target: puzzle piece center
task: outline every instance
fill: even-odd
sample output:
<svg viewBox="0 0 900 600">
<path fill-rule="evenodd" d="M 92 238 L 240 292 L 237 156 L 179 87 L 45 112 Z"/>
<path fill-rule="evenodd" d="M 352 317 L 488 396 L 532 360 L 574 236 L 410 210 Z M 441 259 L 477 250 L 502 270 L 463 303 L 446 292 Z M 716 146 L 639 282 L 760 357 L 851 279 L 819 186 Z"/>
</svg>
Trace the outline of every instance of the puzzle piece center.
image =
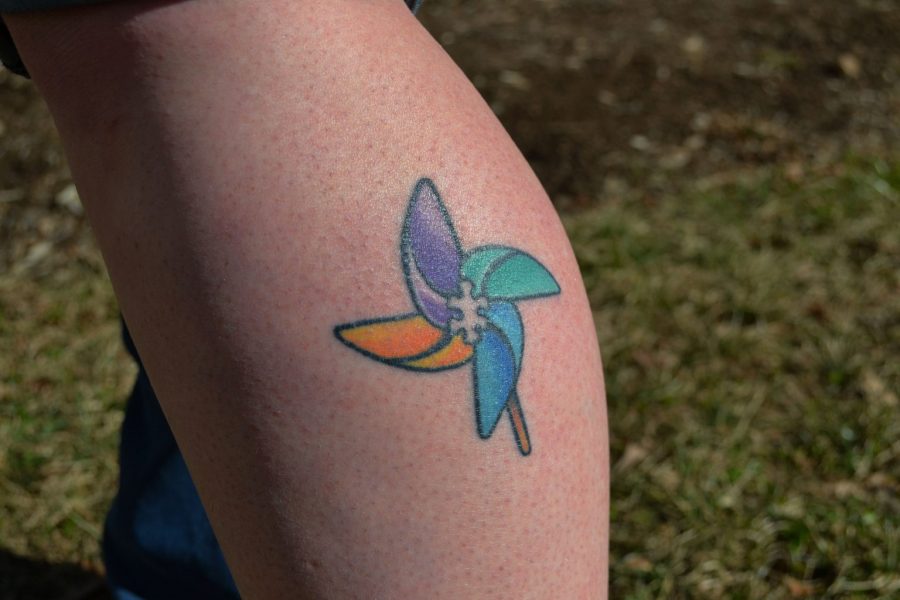
<svg viewBox="0 0 900 600">
<path fill-rule="evenodd" d="M 450 320 L 450 330 L 453 335 L 461 333 L 466 343 L 473 345 L 480 340 L 480 332 L 488 324 L 481 311 L 488 309 L 488 300 L 482 296 L 474 298 L 472 293 L 473 285 L 469 280 L 462 280 L 460 284 L 462 292 L 459 297 L 452 297 L 447 300 L 447 306 L 459 314 Z"/>
</svg>

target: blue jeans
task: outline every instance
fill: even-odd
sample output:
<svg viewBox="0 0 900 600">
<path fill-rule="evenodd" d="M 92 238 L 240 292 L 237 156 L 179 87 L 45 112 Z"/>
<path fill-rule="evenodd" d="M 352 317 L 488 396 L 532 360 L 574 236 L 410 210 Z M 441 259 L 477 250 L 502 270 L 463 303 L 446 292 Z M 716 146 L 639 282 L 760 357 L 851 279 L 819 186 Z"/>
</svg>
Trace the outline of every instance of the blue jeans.
<svg viewBox="0 0 900 600">
<path fill-rule="evenodd" d="M 231 600 L 240 598 L 187 468 L 141 363 L 127 330 L 123 324 L 123 336 L 126 347 L 139 365 L 139 373 L 127 405 L 120 446 L 120 485 L 105 524 L 103 551 L 109 584 L 116 600 L 148 600 L 156 598 L 170 600 Z"/>
</svg>

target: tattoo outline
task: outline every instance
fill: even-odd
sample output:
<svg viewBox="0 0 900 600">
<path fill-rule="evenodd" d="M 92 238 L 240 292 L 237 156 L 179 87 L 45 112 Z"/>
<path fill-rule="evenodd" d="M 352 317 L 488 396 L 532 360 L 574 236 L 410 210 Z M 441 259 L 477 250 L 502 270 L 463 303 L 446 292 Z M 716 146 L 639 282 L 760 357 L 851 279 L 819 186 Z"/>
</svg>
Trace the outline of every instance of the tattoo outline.
<svg viewBox="0 0 900 600">
<path fill-rule="evenodd" d="M 532 446 L 516 386 L 521 372 L 525 337 L 521 316 L 514 302 L 560 294 L 560 286 L 548 269 L 530 254 L 509 246 L 495 245 L 479 246 L 467 252 L 463 250 L 448 212 L 432 179 L 422 178 L 417 181 L 409 200 L 400 237 L 401 262 L 406 283 L 417 312 L 345 323 L 334 328 L 335 337 L 345 345 L 368 357 L 388 365 L 414 371 L 437 372 L 457 368 L 472 362 L 476 431 L 485 440 L 491 437 L 504 411 L 508 412 L 518 449 L 523 456 L 531 454 Z"/>
</svg>

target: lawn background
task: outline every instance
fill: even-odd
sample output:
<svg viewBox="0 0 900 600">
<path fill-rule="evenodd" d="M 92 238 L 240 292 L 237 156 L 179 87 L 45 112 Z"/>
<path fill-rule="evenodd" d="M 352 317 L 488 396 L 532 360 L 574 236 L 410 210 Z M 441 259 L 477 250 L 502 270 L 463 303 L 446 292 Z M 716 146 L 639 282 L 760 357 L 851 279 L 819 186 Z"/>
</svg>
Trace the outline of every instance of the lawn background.
<svg viewBox="0 0 900 600">
<path fill-rule="evenodd" d="M 426 24 L 483 92 L 541 177 L 564 218 L 588 288 L 606 366 L 612 447 L 611 584 L 613 598 L 900 598 L 900 151 L 900 7 L 894 2 L 772 2 L 731 0 L 715 3 L 510 0 L 499 4 L 434 0 L 422 10 Z M 98 543 L 103 516 L 116 485 L 116 449 L 123 401 L 135 371 L 118 343 L 118 310 L 48 116 L 31 83 L 3 72 L 0 80 L 0 598 L 100 598 Z"/>
</svg>

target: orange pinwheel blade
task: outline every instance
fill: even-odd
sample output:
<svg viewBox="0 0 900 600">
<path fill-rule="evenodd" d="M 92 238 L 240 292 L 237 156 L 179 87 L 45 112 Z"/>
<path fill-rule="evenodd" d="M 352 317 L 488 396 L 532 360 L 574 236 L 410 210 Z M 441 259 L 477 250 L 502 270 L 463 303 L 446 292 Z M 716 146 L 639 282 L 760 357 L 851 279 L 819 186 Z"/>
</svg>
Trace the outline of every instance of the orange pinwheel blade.
<svg viewBox="0 0 900 600">
<path fill-rule="evenodd" d="M 430 324 L 422 315 L 414 314 L 358 322 L 342 325 L 335 328 L 335 335 L 346 345 L 372 358 L 392 365 L 415 370 L 440 370 L 454 367 L 465 363 L 471 358 L 473 350 L 459 335 L 449 338 L 444 331 Z"/>
<path fill-rule="evenodd" d="M 449 343 L 443 345 L 426 355 L 418 358 L 403 362 L 403 367 L 423 370 L 441 370 L 455 367 L 465 363 L 473 356 L 473 347 L 464 341 L 461 335 L 456 335 L 450 339 Z"/>
</svg>

